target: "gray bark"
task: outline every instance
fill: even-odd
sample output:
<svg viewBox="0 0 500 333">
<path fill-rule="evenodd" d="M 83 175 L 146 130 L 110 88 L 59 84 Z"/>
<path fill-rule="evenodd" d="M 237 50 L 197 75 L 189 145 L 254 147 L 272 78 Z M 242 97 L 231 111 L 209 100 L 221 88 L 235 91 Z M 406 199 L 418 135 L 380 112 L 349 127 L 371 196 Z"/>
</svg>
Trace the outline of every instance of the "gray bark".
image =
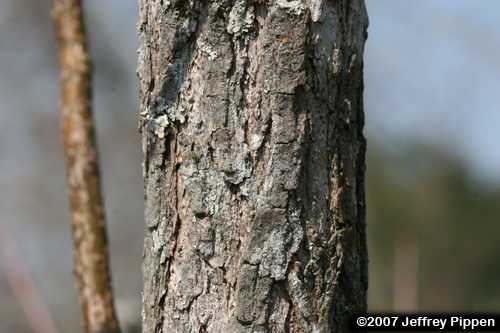
<svg viewBox="0 0 500 333">
<path fill-rule="evenodd" d="M 144 250 L 143 332 L 243 333 L 258 332 L 347 332 L 351 314 L 366 311 L 367 259 L 365 232 L 364 176 L 365 140 L 363 136 L 363 50 L 366 37 L 367 17 L 363 0 L 223 0 L 201 1 L 173 0 L 141 0 L 138 29 L 140 38 L 139 63 L 141 122 L 144 156 L 146 238 Z"/>
</svg>

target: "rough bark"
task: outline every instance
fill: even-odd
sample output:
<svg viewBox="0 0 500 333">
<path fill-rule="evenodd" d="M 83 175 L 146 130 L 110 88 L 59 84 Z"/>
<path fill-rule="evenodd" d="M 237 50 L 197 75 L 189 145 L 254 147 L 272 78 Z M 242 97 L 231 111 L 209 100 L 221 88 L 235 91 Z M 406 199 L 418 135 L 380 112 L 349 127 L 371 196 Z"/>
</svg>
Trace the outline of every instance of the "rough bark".
<svg viewBox="0 0 500 333">
<path fill-rule="evenodd" d="M 351 314 L 366 311 L 367 265 L 365 230 L 364 171 L 365 141 L 363 134 L 362 63 L 367 24 L 367 17 L 363 0 L 273 0 L 267 1 L 235 0 L 185 1 L 140 0 L 139 38 L 139 65 L 141 121 L 144 156 L 146 238 L 144 252 L 143 331 L 148 332 L 246 333 L 253 332 L 347 332 Z"/>
<path fill-rule="evenodd" d="M 54 0 L 53 16 L 59 49 L 61 91 L 60 104 L 63 142 L 67 168 L 74 248 L 75 272 L 78 288 L 84 328 L 86 333 L 119 333 L 120 331 L 114 308 L 110 274 L 104 212 L 101 190 L 97 154 L 91 108 L 91 64 L 86 45 L 84 25 L 80 0 Z"/>
</svg>

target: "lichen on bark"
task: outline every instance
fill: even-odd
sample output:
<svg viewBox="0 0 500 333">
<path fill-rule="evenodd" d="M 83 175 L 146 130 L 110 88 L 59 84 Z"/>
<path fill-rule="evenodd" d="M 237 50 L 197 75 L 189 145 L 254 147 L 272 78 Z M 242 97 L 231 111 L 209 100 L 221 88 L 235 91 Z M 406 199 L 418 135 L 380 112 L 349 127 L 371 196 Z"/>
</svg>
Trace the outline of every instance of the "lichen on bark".
<svg viewBox="0 0 500 333">
<path fill-rule="evenodd" d="M 364 210 L 364 164 L 362 55 L 366 37 L 367 17 L 363 1 L 280 0 L 262 1 L 250 0 L 178 1 L 140 0 L 139 38 L 139 70 L 146 202 L 145 219 L 143 318 L 144 332 L 346 332 L 351 314 L 366 311 L 367 267 Z M 182 110 L 183 121 L 170 121 L 166 135 L 157 135 L 157 118 L 165 114 L 159 110 Z"/>
</svg>

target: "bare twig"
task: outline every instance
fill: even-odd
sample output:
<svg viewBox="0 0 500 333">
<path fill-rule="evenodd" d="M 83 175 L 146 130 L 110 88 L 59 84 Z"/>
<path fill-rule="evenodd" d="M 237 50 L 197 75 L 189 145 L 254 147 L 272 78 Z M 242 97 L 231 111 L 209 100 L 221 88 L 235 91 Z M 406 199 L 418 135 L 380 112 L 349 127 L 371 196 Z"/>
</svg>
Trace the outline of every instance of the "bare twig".
<svg viewBox="0 0 500 333">
<path fill-rule="evenodd" d="M 36 289 L 28 271 L 22 261 L 17 254 L 17 249 L 15 244 L 12 240 L 6 229 L 0 226 L 0 262 L 2 265 L 7 282 L 12 291 L 14 296 L 21 307 L 33 332 L 38 333 L 57 333 L 56 327 L 44 302 Z"/>
<path fill-rule="evenodd" d="M 116 333 L 120 331 L 114 307 L 110 273 L 104 212 L 100 184 L 98 161 L 91 110 L 91 65 L 87 49 L 81 4 L 81 0 L 54 0 L 53 16 L 59 49 L 59 58 L 61 74 L 61 99 L 62 133 L 67 166 L 74 247 L 75 269 L 85 332 L 90 333 Z"/>
</svg>

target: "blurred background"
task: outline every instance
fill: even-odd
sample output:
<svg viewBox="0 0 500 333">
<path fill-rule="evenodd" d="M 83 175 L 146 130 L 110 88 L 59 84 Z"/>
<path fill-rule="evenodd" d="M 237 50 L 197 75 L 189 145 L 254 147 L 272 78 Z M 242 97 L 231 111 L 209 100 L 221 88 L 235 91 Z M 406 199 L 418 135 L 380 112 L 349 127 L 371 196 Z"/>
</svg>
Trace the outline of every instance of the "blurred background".
<svg viewBox="0 0 500 333">
<path fill-rule="evenodd" d="M 367 185 L 370 279 L 369 307 L 373 311 L 500 311 L 500 150 L 496 147 L 500 139 L 500 2 L 493 0 L 422 0 L 418 1 L 366 0 L 370 18 L 365 71 L 366 134 L 369 142 Z M 18 272 L 25 271 L 59 332 L 80 332 L 78 301 L 72 274 L 72 256 L 65 174 L 59 130 L 56 50 L 50 18 L 51 0 L 1 0 L 0 5 L 0 281 L 0 332 L 32 332 L 18 299 L 24 284 L 15 281 Z M 140 143 L 137 128 L 136 32 L 137 0 L 85 0 L 87 27 L 95 69 L 95 113 L 110 237 L 114 286 L 117 295 L 119 316 L 130 327 L 139 322 L 143 223 L 143 196 Z"/>
</svg>

